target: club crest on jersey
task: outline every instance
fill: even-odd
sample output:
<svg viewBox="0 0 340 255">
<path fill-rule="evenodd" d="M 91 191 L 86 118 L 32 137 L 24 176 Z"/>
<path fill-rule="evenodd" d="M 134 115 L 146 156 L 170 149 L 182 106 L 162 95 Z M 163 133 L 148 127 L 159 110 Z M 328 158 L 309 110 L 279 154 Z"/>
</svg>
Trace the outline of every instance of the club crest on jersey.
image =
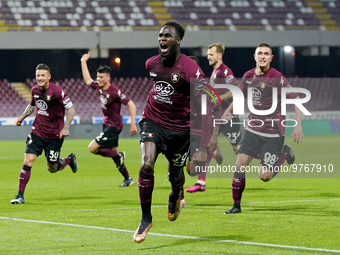
<svg viewBox="0 0 340 255">
<path fill-rule="evenodd" d="M 177 83 L 178 82 L 180 78 L 180 74 L 176 73 L 171 73 L 171 79 L 173 83 Z"/>
<path fill-rule="evenodd" d="M 266 83 L 262 82 L 259 84 L 260 89 L 263 90 L 265 89 L 266 85 Z"/>
</svg>

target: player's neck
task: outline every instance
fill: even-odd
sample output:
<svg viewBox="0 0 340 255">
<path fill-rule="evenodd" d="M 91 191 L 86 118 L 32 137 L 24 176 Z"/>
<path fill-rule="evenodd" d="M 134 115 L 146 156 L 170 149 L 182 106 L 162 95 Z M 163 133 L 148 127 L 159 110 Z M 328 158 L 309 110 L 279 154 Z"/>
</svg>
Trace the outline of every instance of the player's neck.
<svg viewBox="0 0 340 255">
<path fill-rule="evenodd" d="M 173 54 L 168 58 L 161 57 L 163 58 L 161 58 L 162 60 L 163 66 L 166 67 L 172 67 L 178 59 L 180 55 L 180 54 L 179 50 L 178 52 L 175 53 L 177 54 Z"/>
<path fill-rule="evenodd" d="M 256 75 L 264 75 L 267 71 L 268 73 L 268 71 L 270 68 L 270 66 L 265 66 L 267 67 L 256 67 L 255 72 Z"/>
<path fill-rule="evenodd" d="M 107 90 L 110 86 L 111 84 L 110 83 L 106 83 L 101 89 L 103 90 Z"/>
<path fill-rule="evenodd" d="M 39 87 L 41 91 L 44 91 L 48 89 L 49 85 L 49 83 L 45 84 L 44 86 L 40 87 Z"/>
<path fill-rule="evenodd" d="M 221 66 L 222 62 L 223 61 L 217 61 L 219 62 L 215 62 L 217 63 L 213 66 L 214 70 L 216 70 Z"/>
</svg>

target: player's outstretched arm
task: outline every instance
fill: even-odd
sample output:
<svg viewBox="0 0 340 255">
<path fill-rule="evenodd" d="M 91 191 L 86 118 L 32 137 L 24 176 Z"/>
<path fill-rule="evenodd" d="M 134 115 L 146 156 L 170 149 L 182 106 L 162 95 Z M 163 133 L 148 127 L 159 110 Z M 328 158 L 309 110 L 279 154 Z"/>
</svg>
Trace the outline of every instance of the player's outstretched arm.
<svg viewBox="0 0 340 255">
<path fill-rule="evenodd" d="M 138 131 L 136 125 L 136 107 L 133 101 L 131 99 L 127 104 L 128 108 L 129 106 L 129 111 L 131 118 L 130 131 L 130 135 L 132 136 L 138 133 Z"/>
<path fill-rule="evenodd" d="M 81 66 L 84 83 L 85 82 L 89 87 L 93 81 L 93 79 L 92 79 L 88 69 L 87 62 L 90 57 L 90 52 L 89 52 L 85 54 L 84 54 L 81 59 Z"/>
<path fill-rule="evenodd" d="M 21 126 L 23 120 L 34 112 L 34 106 L 33 106 L 30 104 L 29 103 L 20 117 L 16 119 L 15 123 L 17 126 Z"/>
<path fill-rule="evenodd" d="M 304 137 L 304 136 L 301 124 L 302 114 L 301 110 L 295 105 L 295 120 L 297 124 L 293 129 L 291 136 L 294 140 L 294 142 L 299 143 L 303 141 Z M 297 98 L 299 98 L 298 96 Z"/>
<path fill-rule="evenodd" d="M 60 138 L 65 137 L 69 135 L 69 128 L 71 124 L 75 114 L 75 109 L 76 108 L 72 107 L 71 108 L 67 110 L 66 116 L 66 120 L 63 128 L 60 133 Z"/>
<path fill-rule="evenodd" d="M 232 98 L 232 93 L 230 90 L 224 94 L 220 95 L 220 99 L 223 101 L 224 100 L 229 100 L 227 99 Z"/>
</svg>

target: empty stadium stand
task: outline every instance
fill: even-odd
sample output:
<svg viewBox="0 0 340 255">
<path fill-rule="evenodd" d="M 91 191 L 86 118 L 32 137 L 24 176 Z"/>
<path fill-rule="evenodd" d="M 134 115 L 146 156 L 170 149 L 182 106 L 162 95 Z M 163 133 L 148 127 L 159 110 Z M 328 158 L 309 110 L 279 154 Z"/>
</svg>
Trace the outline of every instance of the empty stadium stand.
<svg viewBox="0 0 340 255">
<path fill-rule="evenodd" d="M 311 93 L 311 100 L 303 105 L 310 111 L 340 111 L 340 102 L 337 97 L 340 93 L 339 79 L 331 78 L 291 78 L 289 80 L 294 87 L 299 87 L 308 89 Z M 92 116 L 102 116 L 101 106 L 100 105 L 98 92 L 89 87 L 79 78 L 71 78 L 69 79 L 59 80 L 54 82 L 65 90 L 71 98 L 76 109 L 76 115 L 80 116 L 81 123 L 91 123 Z M 111 81 L 135 102 L 137 109 L 137 115 L 140 115 L 144 109 L 147 96 L 152 86 L 152 82 L 150 78 L 135 77 L 129 78 L 115 78 Z M 28 103 L 19 93 L 15 91 L 7 80 L 0 80 L 0 85 L 2 89 L 0 91 L 0 117 L 18 117 L 24 110 Z M 121 115 L 129 115 L 128 107 L 122 106 L 121 111 Z M 32 87 L 35 83 L 35 81 L 27 78 L 26 83 L 28 87 Z M 287 107 L 288 111 L 292 111 L 293 107 Z"/>
<path fill-rule="evenodd" d="M 339 1 L 333 0 L 245 0 L 238 1 L 206 0 L 177 0 L 155 1 L 148 0 L 124 1 L 105 1 L 101 0 L 93 1 L 78 1 L 74 0 L 54 1 L 18 1 L 9 0 L 0 2 L 0 31 L 24 30 L 22 31 L 65 30 L 95 31 L 104 30 L 125 30 L 156 29 L 167 20 L 175 20 L 195 30 L 204 29 L 249 30 L 294 30 L 299 29 L 340 30 L 340 14 Z"/>
<path fill-rule="evenodd" d="M 76 115 L 79 115 L 81 122 L 91 122 L 92 116 L 102 116 L 102 111 L 99 99 L 99 92 L 89 87 L 84 83 L 82 79 L 67 78 L 63 80 L 54 81 L 58 86 L 62 87 L 71 98 L 76 109 Z M 116 78 L 116 77 L 112 79 L 112 83 L 122 90 L 136 105 L 137 111 L 137 115 L 141 114 L 144 108 L 147 96 L 152 86 L 152 81 L 148 78 L 136 77 L 128 78 Z M 121 106 L 121 115 L 129 115 L 129 111 L 127 106 Z M 27 79 L 26 83 L 30 88 L 35 84 L 35 80 Z M 22 109 L 15 114 L 21 114 L 23 107 Z"/>
<path fill-rule="evenodd" d="M 0 116 L 3 117 L 18 117 L 24 110 L 28 104 L 28 102 L 12 87 L 10 82 L 5 79 L 1 80 L 0 81 L 0 107 Z"/>
</svg>

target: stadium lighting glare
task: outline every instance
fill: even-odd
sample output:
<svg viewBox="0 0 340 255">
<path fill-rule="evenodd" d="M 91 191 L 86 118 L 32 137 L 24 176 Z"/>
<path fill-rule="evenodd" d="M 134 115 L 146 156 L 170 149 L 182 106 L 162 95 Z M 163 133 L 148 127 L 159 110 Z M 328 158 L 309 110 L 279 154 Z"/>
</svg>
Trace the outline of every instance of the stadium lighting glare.
<svg viewBox="0 0 340 255">
<path fill-rule="evenodd" d="M 116 64 L 120 64 L 121 60 L 119 57 L 116 57 L 114 60 Z"/>
<path fill-rule="evenodd" d="M 286 45 L 288 46 L 284 46 L 284 52 L 287 53 L 291 53 L 295 50 L 294 49 L 292 46 Z"/>
</svg>

